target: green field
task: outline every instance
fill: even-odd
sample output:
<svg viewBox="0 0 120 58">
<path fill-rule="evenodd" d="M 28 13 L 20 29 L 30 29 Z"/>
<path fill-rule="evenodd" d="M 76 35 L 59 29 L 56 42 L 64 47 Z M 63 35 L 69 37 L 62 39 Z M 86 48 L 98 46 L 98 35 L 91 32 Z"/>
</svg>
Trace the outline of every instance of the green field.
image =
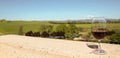
<svg viewBox="0 0 120 58">
<path fill-rule="evenodd" d="M 38 31 L 39 31 L 40 25 L 45 24 L 50 24 L 52 23 L 46 22 L 40 21 L 42 22 L 38 21 L 12 21 L 10 22 L 0 22 L 0 34 L 18 34 L 19 27 L 22 25 L 23 27 L 23 31 L 24 33 L 28 31 L 35 31 L 33 32 Z M 76 24 L 77 27 L 80 27 L 85 29 L 90 30 L 91 24 Z M 118 28 L 119 30 L 120 26 L 119 28 L 120 24 L 120 23 L 113 23 L 111 24 L 107 24 L 107 26 L 111 26 L 113 28 Z M 52 24 L 52 25 L 56 26 L 58 24 Z"/>
<path fill-rule="evenodd" d="M 0 23 L 0 33 L 5 34 L 17 34 L 20 26 L 22 25 L 23 27 L 23 31 L 24 33 L 31 30 L 34 31 L 39 31 L 40 25 L 43 24 L 50 24 L 48 22 L 44 22 L 34 21 L 13 21 L 9 22 L 4 22 Z"/>
</svg>

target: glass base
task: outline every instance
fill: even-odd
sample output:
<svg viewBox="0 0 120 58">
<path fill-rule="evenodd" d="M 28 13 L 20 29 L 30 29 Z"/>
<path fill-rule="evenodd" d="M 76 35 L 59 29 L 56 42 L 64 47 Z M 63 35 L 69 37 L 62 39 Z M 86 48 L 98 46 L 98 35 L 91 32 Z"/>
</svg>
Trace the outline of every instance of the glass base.
<svg viewBox="0 0 120 58">
<path fill-rule="evenodd" d="M 105 55 L 106 53 L 106 51 L 102 49 L 97 49 L 92 53 L 100 55 Z"/>
</svg>

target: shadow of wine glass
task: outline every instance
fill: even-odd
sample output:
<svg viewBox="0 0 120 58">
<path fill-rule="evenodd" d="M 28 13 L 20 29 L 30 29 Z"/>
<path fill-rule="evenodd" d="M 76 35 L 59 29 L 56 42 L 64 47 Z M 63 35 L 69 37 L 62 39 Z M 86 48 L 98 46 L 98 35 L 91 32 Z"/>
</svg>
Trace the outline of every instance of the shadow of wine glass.
<svg viewBox="0 0 120 58">
<path fill-rule="evenodd" d="M 98 49 L 98 45 L 94 43 L 86 43 L 87 47 L 92 48 L 90 49 L 94 49 L 89 53 L 94 53 L 94 51 Z"/>
<path fill-rule="evenodd" d="M 89 48 L 94 49 L 90 52 L 88 53 L 92 54 L 90 53 L 98 54 L 98 52 L 100 52 L 102 53 L 98 55 L 103 55 L 107 54 L 107 52 L 103 50 L 99 51 L 99 45 L 98 45 L 94 43 L 86 43 L 86 44 Z"/>
</svg>

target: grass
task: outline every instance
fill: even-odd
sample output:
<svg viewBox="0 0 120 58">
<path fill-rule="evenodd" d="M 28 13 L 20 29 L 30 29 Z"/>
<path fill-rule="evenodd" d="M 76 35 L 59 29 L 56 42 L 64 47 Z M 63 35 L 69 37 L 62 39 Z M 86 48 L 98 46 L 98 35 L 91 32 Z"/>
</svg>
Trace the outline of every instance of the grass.
<svg viewBox="0 0 120 58">
<path fill-rule="evenodd" d="M 88 28 L 88 29 L 91 28 L 91 24 L 76 24 L 77 27 Z"/>
<path fill-rule="evenodd" d="M 24 33 L 31 30 L 35 32 L 35 31 L 39 31 L 40 25 L 43 24 L 52 24 L 48 22 L 44 22 L 40 21 L 42 22 L 38 21 L 12 21 L 10 22 L 0 22 L 0 34 L 18 34 L 19 27 L 22 25 L 23 27 L 23 31 Z M 77 27 L 80 27 L 88 30 L 89 31 L 91 27 L 91 24 L 76 24 Z M 120 26 L 120 23 L 115 23 L 111 24 L 107 24 L 107 26 L 110 26 L 112 28 L 119 28 L 120 30 L 119 24 Z M 53 24 L 55 26 L 58 24 Z"/>
<path fill-rule="evenodd" d="M 6 22 L 0 23 L 0 33 L 7 34 L 17 34 L 20 26 L 22 25 L 23 27 L 23 32 L 26 32 L 31 30 L 34 31 L 39 31 L 40 25 L 43 24 L 50 24 L 48 22 L 44 22 L 32 21 L 14 21 L 10 22 Z"/>
</svg>

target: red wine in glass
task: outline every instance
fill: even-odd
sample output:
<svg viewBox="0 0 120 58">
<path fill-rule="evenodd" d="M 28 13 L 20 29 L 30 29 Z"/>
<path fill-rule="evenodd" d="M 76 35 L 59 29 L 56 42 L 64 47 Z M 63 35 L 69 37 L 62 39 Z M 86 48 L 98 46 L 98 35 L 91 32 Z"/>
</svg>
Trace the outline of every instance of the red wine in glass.
<svg viewBox="0 0 120 58">
<path fill-rule="evenodd" d="M 92 30 L 92 32 L 93 36 L 97 39 L 103 39 L 106 35 L 106 30 Z"/>
</svg>

